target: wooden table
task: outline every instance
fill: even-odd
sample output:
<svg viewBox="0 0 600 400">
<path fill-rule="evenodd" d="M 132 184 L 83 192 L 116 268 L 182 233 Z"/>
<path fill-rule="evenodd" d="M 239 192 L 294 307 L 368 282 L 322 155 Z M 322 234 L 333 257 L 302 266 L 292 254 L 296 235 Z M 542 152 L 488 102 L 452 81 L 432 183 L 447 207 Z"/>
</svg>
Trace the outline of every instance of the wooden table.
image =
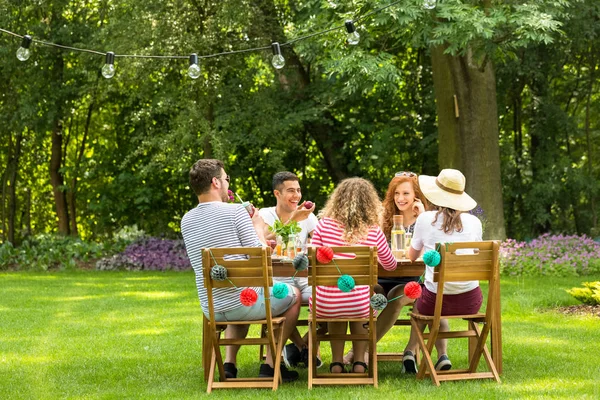
<svg viewBox="0 0 600 400">
<path fill-rule="evenodd" d="M 397 268 L 393 271 L 388 271 L 380 267 L 378 270 L 378 277 L 385 278 L 391 278 L 412 277 L 422 275 L 425 269 L 425 265 L 422 260 L 416 260 L 414 263 L 407 259 L 397 260 Z M 499 309 L 495 314 L 495 320 L 490 335 L 492 357 L 495 363 L 498 373 L 502 374 L 502 351 L 501 320 L 501 313 Z M 295 271 L 290 259 L 276 259 L 272 259 L 273 275 L 279 277 L 290 277 L 294 275 Z M 398 354 L 382 354 L 378 355 L 378 360 L 399 360 Z M 307 270 L 298 273 L 295 277 L 308 277 Z M 406 325 L 410 326 L 409 320 L 404 320 L 400 319 L 398 325 Z M 498 280 L 497 292 L 500 297 L 500 285 Z"/>
</svg>

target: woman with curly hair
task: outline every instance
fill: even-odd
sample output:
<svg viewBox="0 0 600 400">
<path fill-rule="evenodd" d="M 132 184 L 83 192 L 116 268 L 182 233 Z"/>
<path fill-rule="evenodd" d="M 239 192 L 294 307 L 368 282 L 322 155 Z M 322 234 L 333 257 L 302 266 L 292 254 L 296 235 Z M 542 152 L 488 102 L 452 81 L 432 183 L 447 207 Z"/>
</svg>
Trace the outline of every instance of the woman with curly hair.
<svg viewBox="0 0 600 400">
<path fill-rule="evenodd" d="M 398 215 L 403 215 L 404 227 L 405 231 L 409 233 L 413 232 L 417 216 L 424 212 L 430 205 L 420 189 L 416 174 L 412 172 L 398 172 L 390 182 L 382 205 L 383 211 L 380 225 L 389 244 L 391 237 L 391 231 L 393 224 L 393 216 Z M 392 302 L 378 315 L 377 324 L 377 337 L 378 341 L 393 327 L 404 306 L 413 302 L 406 297 L 402 297 Z M 404 286 L 411 281 L 418 281 L 419 277 L 393 278 L 379 278 L 378 282 L 384 295 L 389 299 L 393 299 L 403 295 Z M 352 364 L 355 353 L 351 350 L 344 357 L 344 364 Z M 365 359 L 369 358 L 365 354 Z"/>
<path fill-rule="evenodd" d="M 384 235 L 378 224 L 382 211 L 381 203 L 372 182 L 361 178 L 350 178 L 342 181 L 333 192 L 321 213 L 322 218 L 318 223 L 313 233 L 312 246 L 345 246 L 354 245 L 377 246 L 379 263 L 387 270 L 394 270 L 397 264 Z M 316 291 L 316 299 L 309 299 L 309 305 L 317 307 L 317 315 L 328 318 L 368 318 L 370 311 L 369 285 L 358 285 L 350 292 L 342 292 L 337 286 L 317 286 Z M 344 341 L 331 341 L 332 357 L 330 368 L 331 373 L 342 373 L 344 367 L 342 363 L 343 357 Z M 351 371 L 360 373 L 365 371 L 367 367 L 364 357 L 367 345 L 365 341 L 353 341 L 353 352 L 357 355 Z M 348 322 L 328 322 L 329 334 L 343 334 L 347 331 Z M 367 334 L 366 328 L 359 322 L 350 322 L 350 329 L 353 334 Z M 338 254 L 335 258 L 344 256 Z"/>
</svg>

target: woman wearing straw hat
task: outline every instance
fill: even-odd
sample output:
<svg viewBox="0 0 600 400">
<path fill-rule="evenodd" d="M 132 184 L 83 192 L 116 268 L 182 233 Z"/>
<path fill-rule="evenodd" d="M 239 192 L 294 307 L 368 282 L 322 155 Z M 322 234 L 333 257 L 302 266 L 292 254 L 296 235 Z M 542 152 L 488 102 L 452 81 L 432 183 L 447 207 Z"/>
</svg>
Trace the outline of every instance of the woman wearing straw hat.
<svg viewBox="0 0 600 400">
<path fill-rule="evenodd" d="M 464 190 L 465 186 L 465 177 L 460 171 L 453 169 L 443 169 L 437 177 L 419 175 L 419 183 L 421 191 L 436 210 L 423 212 L 417 218 L 411 245 L 408 252 L 408 257 L 413 261 L 424 251 L 435 250 L 435 243 L 478 241 L 482 241 L 482 225 L 478 218 L 465 212 L 475 208 L 477 204 Z M 442 312 L 446 315 L 472 314 L 478 312 L 482 302 L 482 295 L 478 281 L 445 283 L 444 288 L 444 295 Z M 425 285 L 422 295 L 415 304 L 418 311 L 424 315 L 433 315 L 437 290 L 437 283 L 433 282 L 434 268 L 427 266 L 425 273 Z M 405 350 L 403 360 L 403 370 L 408 373 L 416 373 L 417 369 L 414 356 L 417 346 L 416 334 L 411 330 L 410 338 Z M 436 364 L 436 370 L 450 370 L 452 365 L 447 355 L 447 339 L 439 339 L 436 343 L 439 358 Z M 448 325 L 447 320 L 441 320 L 440 331 L 448 331 Z"/>
</svg>

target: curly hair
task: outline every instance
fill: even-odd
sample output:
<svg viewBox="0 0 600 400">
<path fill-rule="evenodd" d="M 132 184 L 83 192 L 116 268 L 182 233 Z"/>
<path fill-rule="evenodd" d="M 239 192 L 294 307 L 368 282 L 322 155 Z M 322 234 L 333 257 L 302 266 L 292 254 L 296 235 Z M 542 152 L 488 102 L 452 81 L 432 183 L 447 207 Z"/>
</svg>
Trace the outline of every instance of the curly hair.
<svg viewBox="0 0 600 400">
<path fill-rule="evenodd" d="M 381 202 L 373 185 L 370 181 L 362 178 L 355 177 L 346 179 L 340 182 L 331 195 L 321 213 L 321 216 L 331 218 L 335 220 L 343 226 L 344 231 L 342 239 L 350 244 L 354 244 L 367 237 L 369 229 L 378 224 L 382 209 Z"/>
<path fill-rule="evenodd" d="M 390 181 L 383 203 L 383 219 L 381 223 L 381 227 L 387 239 L 390 240 L 391 230 L 393 223 L 393 216 L 401 214 L 397 206 L 395 200 L 395 193 L 397 186 L 405 182 L 411 182 L 415 193 L 415 198 L 420 200 L 423 204 L 425 210 L 429 210 L 429 203 L 420 188 L 416 174 L 415 176 L 401 176 L 395 177 Z"/>
</svg>

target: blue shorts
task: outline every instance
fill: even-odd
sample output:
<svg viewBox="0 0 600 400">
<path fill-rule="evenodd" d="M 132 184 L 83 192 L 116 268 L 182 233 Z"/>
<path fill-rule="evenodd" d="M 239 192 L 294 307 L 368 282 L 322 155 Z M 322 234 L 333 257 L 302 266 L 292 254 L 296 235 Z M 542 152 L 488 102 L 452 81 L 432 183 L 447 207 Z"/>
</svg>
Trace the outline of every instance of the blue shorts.
<svg viewBox="0 0 600 400">
<path fill-rule="evenodd" d="M 266 317 L 264 290 L 261 288 L 257 291 L 258 297 L 257 301 L 254 305 L 247 307 L 242 305 L 234 309 L 224 312 L 215 312 L 215 318 L 216 322 L 240 321 L 247 320 L 258 320 L 265 319 Z M 272 316 L 279 316 L 286 312 L 296 301 L 296 296 L 293 288 L 288 284 L 288 295 L 282 299 L 275 298 L 272 294 L 272 287 L 270 288 L 271 294 L 270 299 Z M 208 319 L 208 310 L 202 310 Z"/>
<path fill-rule="evenodd" d="M 309 299 L 312 295 L 312 287 L 308 285 L 308 278 L 304 278 L 300 277 L 293 278 L 289 277 L 289 278 L 274 277 L 272 281 L 277 282 L 285 283 L 294 287 L 298 288 L 301 294 L 302 302 L 301 304 L 305 305 L 309 303 Z"/>
</svg>

